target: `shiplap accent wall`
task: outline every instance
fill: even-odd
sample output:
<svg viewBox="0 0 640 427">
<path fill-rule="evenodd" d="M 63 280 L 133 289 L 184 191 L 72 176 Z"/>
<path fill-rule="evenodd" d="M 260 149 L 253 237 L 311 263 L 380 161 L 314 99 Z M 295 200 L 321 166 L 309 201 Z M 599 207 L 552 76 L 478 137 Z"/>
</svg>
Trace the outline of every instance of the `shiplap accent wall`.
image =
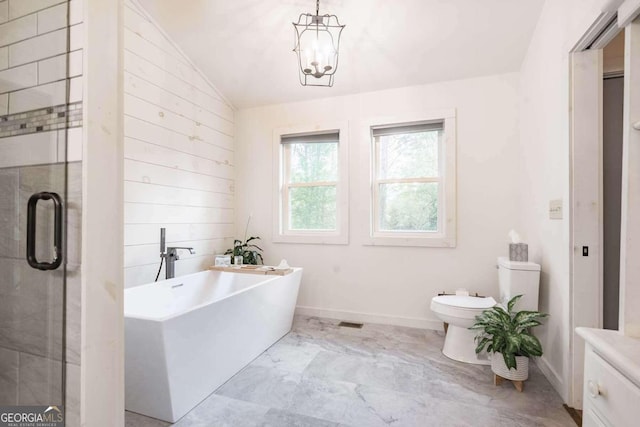
<svg viewBox="0 0 640 427">
<path fill-rule="evenodd" d="M 124 176 L 125 224 L 125 286 L 130 287 L 152 282 L 155 278 L 159 265 L 159 231 L 162 226 L 167 228 L 167 245 L 193 247 L 196 252 L 194 256 L 183 250 L 176 264 L 176 276 L 203 270 L 212 265 L 215 254 L 223 252 L 230 244 L 234 231 L 234 112 L 231 106 L 136 2 L 127 0 L 125 5 L 124 81 L 125 91 L 124 99 L 125 169 Z"/>
</svg>

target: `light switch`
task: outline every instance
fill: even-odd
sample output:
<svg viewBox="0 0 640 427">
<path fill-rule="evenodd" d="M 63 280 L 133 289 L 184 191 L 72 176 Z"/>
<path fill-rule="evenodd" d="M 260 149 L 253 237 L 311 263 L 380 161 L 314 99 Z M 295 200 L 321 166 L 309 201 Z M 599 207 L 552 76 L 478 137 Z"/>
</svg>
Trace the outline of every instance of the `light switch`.
<svg viewBox="0 0 640 427">
<path fill-rule="evenodd" d="M 558 199 L 556 200 L 551 200 L 549 206 L 549 218 L 552 219 L 558 220 L 563 218 L 563 203 L 562 199 Z"/>
</svg>

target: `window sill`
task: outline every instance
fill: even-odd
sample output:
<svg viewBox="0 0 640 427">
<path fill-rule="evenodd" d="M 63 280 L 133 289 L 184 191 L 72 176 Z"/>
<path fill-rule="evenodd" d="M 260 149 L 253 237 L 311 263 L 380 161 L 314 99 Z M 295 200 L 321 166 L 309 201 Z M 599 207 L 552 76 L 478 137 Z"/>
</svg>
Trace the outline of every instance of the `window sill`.
<svg viewBox="0 0 640 427">
<path fill-rule="evenodd" d="M 399 236 L 397 237 L 368 237 L 363 243 L 364 246 L 393 246 L 416 247 L 427 247 L 450 248 L 456 248 L 456 240 L 451 238 L 443 237 L 405 237 Z"/>
<path fill-rule="evenodd" d="M 275 243 L 302 244 L 329 245 L 348 245 L 349 241 L 347 235 L 274 235 L 272 241 Z"/>
</svg>

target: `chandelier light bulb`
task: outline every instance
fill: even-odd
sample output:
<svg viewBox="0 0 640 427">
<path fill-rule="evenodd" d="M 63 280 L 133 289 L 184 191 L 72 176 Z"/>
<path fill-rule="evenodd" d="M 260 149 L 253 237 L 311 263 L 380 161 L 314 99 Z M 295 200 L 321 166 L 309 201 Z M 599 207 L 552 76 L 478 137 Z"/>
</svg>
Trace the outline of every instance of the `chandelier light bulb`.
<svg viewBox="0 0 640 427">
<path fill-rule="evenodd" d="M 303 72 L 306 74 L 310 74 L 312 70 L 311 69 L 312 56 L 311 51 L 308 47 L 304 50 L 305 60 L 305 64 L 303 68 Z"/>
<path fill-rule="evenodd" d="M 332 60 L 332 54 L 331 50 L 329 46 L 328 46 L 326 47 L 325 48 L 325 56 L 327 59 L 327 61 L 325 65 L 325 70 L 328 71 L 332 69 L 332 63 L 331 58 Z"/>
</svg>

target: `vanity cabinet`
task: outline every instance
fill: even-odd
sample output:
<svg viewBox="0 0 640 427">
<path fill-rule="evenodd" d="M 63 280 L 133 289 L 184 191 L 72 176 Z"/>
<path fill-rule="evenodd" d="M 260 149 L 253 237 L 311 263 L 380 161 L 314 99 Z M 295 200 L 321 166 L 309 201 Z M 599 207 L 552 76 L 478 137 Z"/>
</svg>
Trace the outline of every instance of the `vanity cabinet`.
<svg viewBox="0 0 640 427">
<path fill-rule="evenodd" d="M 583 405 L 583 427 L 630 427 L 640 425 L 640 340 L 626 337 L 615 331 L 602 330 L 583 328 L 578 328 L 577 332 L 585 339 L 585 359 Z"/>
</svg>

